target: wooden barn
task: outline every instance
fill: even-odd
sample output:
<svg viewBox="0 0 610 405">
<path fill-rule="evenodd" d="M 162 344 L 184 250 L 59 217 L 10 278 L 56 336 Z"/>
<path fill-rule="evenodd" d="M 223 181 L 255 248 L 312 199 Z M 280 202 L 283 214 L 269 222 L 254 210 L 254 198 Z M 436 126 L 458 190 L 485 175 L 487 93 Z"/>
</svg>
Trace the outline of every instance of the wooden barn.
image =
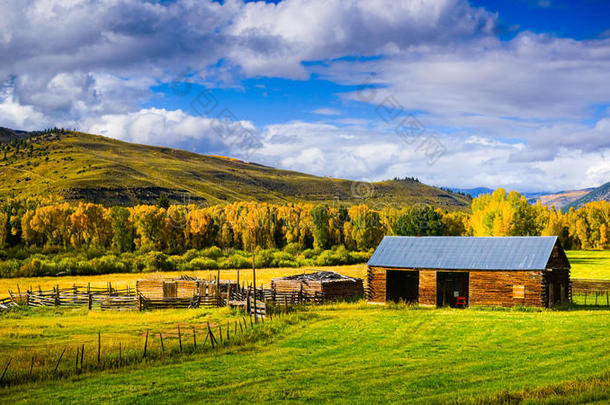
<svg viewBox="0 0 610 405">
<path fill-rule="evenodd" d="M 278 294 L 284 295 L 289 294 L 299 294 L 299 292 L 312 296 L 322 293 L 324 300 L 333 300 L 351 298 L 355 298 L 364 296 L 363 279 L 349 277 L 332 271 L 321 271 L 316 273 L 302 274 L 272 279 L 271 287 Z"/>
<path fill-rule="evenodd" d="M 567 301 L 570 295 L 570 265 L 557 237 L 418 237 L 385 236 L 368 262 L 368 301 L 374 303 L 384 303 L 390 301 L 416 302 L 422 305 L 440 306 L 460 304 L 490 306 L 525 306 L 548 307 Z"/>
</svg>

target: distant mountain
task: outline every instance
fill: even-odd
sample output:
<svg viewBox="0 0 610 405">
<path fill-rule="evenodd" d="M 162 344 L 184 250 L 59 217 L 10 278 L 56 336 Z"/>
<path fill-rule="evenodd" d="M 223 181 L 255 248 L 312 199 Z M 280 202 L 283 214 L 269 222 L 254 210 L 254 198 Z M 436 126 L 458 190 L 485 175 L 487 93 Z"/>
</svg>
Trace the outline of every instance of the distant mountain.
<svg viewBox="0 0 610 405">
<path fill-rule="evenodd" d="M 484 187 L 478 187 L 476 188 L 465 189 L 459 188 L 449 188 L 449 190 L 456 193 L 460 193 L 464 194 L 469 195 L 473 198 L 477 197 L 482 194 L 490 194 L 494 192 L 496 190 Z"/>
<path fill-rule="evenodd" d="M 585 204 L 589 202 L 598 201 L 610 201 L 610 182 L 608 182 L 599 187 L 595 188 L 583 196 L 579 198 L 567 205 L 563 207 L 563 210 L 566 211 L 571 207 L 578 208 Z"/>
<path fill-rule="evenodd" d="M 553 206 L 560 209 L 583 197 L 593 190 L 593 188 L 586 188 L 588 189 L 571 190 L 547 193 L 548 192 L 528 193 L 523 193 L 527 198 L 529 203 L 534 204 L 539 202 L 543 205 Z"/>
<path fill-rule="evenodd" d="M 100 136 L 76 132 L 50 131 L 31 133 L 2 129 L 0 140 L 5 140 L 0 146 L 0 195 L 37 195 L 60 194 L 69 200 L 96 202 L 111 205 L 132 205 L 140 203 L 154 203 L 163 194 L 173 203 L 215 204 L 244 200 L 280 203 L 303 202 L 351 205 L 365 203 L 376 208 L 422 204 L 429 204 L 452 210 L 469 210 L 471 200 L 465 196 L 423 184 L 416 179 L 410 178 L 368 183 L 324 177 L 273 168 L 232 158 L 202 155 L 181 150 L 134 144 Z"/>
<path fill-rule="evenodd" d="M 15 139 L 27 137 L 28 133 L 28 132 L 24 131 L 14 130 L 2 127 L 0 127 L 0 142 L 10 142 L 10 141 Z"/>
</svg>

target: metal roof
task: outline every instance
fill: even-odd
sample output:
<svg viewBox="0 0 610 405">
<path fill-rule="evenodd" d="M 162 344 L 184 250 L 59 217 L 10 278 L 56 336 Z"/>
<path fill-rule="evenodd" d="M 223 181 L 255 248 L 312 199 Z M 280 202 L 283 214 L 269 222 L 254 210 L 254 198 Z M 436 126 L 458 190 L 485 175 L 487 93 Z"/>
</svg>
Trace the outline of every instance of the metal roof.
<svg viewBox="0 0 610 405">
<path fill-rule="evenodd" d="M 535 237 L 455 237 L 449 236 L 423 237 L 385 236 L 367 263 L 370 266 L 405 268 L 446 269 L 459 270 L 464 269 L 471 270 L 544 270 L 557 240 L 557 236 Z"/>
</svg>

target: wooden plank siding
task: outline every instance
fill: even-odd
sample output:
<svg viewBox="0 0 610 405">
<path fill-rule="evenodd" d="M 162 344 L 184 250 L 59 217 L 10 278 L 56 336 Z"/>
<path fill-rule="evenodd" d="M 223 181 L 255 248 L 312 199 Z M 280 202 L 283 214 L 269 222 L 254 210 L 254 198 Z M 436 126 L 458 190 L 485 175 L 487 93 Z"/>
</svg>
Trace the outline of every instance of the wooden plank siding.
<svg viewBox="0 0 610 405">
<path fill-rule="evenodd" d="M 544 274 L 553 272 L 545 271 L 520 271 L 469 271 L 469 281 L 468 304 L 484 306 L 524 306 L 539 307 L 548 305 L 545 288 L 545 278 Z M 388 270 L 412 271 L 415 269 L 406 269 L 375 267 L 368 267 L 368 301 L 374 303 L 386 303 L 386 283 Z M 419 269 L 419 305 L 437 306 L 437 270 L 431 269 L 423 270 Z M 458 270 L 463 272 L 468 270 Z"/>
<path fill-rule="evenodd" d="M 530 306 L 537 307 L 544 306 L 543 295 L 542 271 L 470 271 L 469 288 L 469 305 L 494 306 Z M 514 297 L 515 286 L 525 286 L 523 298 L 518 298 Z"/>
<path fill-rule="evenodd" d="M 436 306 L 437 302 L 437 270 L 419 270 L 419 305 L 429 305 Z"/>
</svg>

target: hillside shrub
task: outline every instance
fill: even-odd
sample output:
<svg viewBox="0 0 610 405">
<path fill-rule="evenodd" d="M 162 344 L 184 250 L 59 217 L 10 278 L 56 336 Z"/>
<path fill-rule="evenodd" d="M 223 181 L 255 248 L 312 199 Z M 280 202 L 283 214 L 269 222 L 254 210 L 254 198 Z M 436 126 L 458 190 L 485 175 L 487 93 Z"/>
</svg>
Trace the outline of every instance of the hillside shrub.
<svg viewBox="0 0 610 405">
<path fill-rule="evenodd" d="M 221 269 L 242 268 L 246 268 L 251 267 L 251 261 L 247 258 L 239 254 L 234 254 L 228 257 L 220 259 L 217 266 Z"/>
<path fill-rule="evenodd" d="M 184 253 L 182 257 L 185 262 L 189 262 L 198 257 L 199 257 L 200 253 L 198 250 L 194 249 L 191 249 Z"/>
<path fill-rule="evenodd" d="M 213 246 L 202 250 L 201 253 L 204 256 L 211 259 L 216 260 L 222 256 L 223 256 L 223 252 L 220 248 L 216 246 Z"/>
<path fill-rule="evenodd" d="M 199 270 L 214 269 L 218 268 L 218 264 L 215 260 L 208 258 L 198 257 L 193 259 L 186 264 L 182 270 Z"/>
<path fill-rule="evenodd" d="M 272 258 L 271 267 L 298 267 L 299 265 L 294 255 L 290 253 L 283 251 L 277 251 L 273 253 Z"/>
<path fill-rule="evenodd" d="M 9 259 L 11 260 L 0 261 L 0 277 L 5 278 L 9 278 L 18 276 L 20 268 L 21 262 L 15 259 Z"/>
<path fill-rule="evenodd" d="M 150 271 L 164 271 L 175 270 L 176 268 L 175 264 L 170 260 L 169 256 L 164 253 L 156 251 L 152 251 L 145 254 L 144 266 L 143 271 L 149 272 Z"/>
</svg>

